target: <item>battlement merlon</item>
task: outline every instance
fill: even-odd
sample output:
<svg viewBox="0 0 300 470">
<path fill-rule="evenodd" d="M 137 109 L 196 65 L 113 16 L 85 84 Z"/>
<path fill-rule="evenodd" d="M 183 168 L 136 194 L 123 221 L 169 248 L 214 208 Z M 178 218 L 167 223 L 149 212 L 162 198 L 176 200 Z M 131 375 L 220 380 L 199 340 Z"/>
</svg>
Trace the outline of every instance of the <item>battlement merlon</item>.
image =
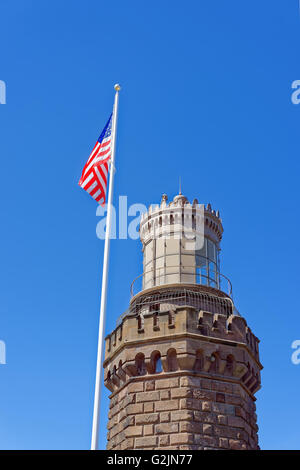
<svg viewBox="0 0 300 470">
<path fill-rule="evenodd" d="M 191 307 L 180 307 L 173 311 L 162 312 L 158 315 L 151 313 L 144 315 L 142 319 L 134 314 L 128 315 L 118 327 L 106 338 L 105 359 L 104 363 L 105 373 L 105 384 L 112 391 L 122 383 L 137 375 L 137 357 L 143 356 L 147 370 L 151 373 L 151 363 L 154 351 L 159 352 L 165 371 L 168 371 L 168 354 L 170 349 L 174 349 L 179 370 L 186 370 L 195 371 L 195 365 L 199 359 L 199 350 L 202 355 L 202 365 L 197 372 L 207 373 L 210 369 L 209 364 L 212 356 L 218 361 L 218 369 L 217 373 L 222 375 L 228 366 L 228 357 L 232 366 L 232 376 L 239 380 L 245 381 L 245 387 L 249 386 L 249 393 L 254 394 L 260 387 L 260 371 L 262 367 L 259 361 L 258 340 L 242 317 L 233 315 L 229 317 L 204 311 L 198 311 Z M 118 380 L 114 378 L 116 374 L 120 376 Z"/>
<path fill-rule="evenodd" d="M 174 200 L 168 204 L 164 196 L 160 205 L 151 205 L 146 213 L 142 214 L 140 225 L 140 237 L 142 242 L 145 243 L 150 239 L 164 235 L 173 234 L 173 236 L 180 234 L 183 230 L 187 233 L 194 228 L 198 228 L 202 222 L 204 225 L 205 236 L 212 239 L 215 243 L 219 244 L 222 238 L 223 230 L 222 221 L 219 212 L 212 209 L 210 204 L 205 205 L 200 205 L 195 198 L 192 204 L 182 195 L 175 196 Z"/>
</svg>

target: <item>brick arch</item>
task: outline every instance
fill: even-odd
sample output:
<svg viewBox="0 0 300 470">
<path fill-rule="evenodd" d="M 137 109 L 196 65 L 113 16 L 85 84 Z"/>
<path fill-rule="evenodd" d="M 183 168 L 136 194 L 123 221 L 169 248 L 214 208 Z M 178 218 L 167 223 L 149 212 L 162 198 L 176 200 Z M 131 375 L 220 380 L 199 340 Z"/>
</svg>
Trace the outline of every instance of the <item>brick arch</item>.
<svg viewBox="0 0 300 470">
<path fill-rule="evenodd" d="M 153 374 L 157 373 L 158 365 L 159 361 L 161 361 L 161 352 L 158 350 L 153 350 L 150 356 L 150 368 L 149 372 Z"/>
<path fill-rule="evenodd" d="M 193 369 L 195 372 L 199 372 L 203 370 L 204 362 L 204 354 L 202 349 L 198 349 L 196 352 L 196 355 L 194 364 Z"/>
<path fill-rule="evenodd" d="M 169 348 L 167 352 L 167 371 L 177 371 L 179 368 L 177 358 L 177 354 L 176 349 L 172 348 Z"/>
<path fill-rule="evenodd" d="M 226 375 L 232 376 L 234 375 L 235 365 L 236 364 L 235 357 L 234 358 L 233 354 L 228 354 L 226 358 L 226 363 L 224 373 Z"/>
<path fill-rule="evenodd" d="M 139 352 L 135 357 L 136 374 L 137 376 L 141 376 L 146 374 L 145 357 L 143 353 Z"/>
<path fill-rule="evenodd" d="M 218 373 L 219 369 L 220 361 L 220 356 L 217 350 L 210 355 L 210 359 L 209 357 L 211 363 L 209 367 L 209 372 L 212 373 Z"/>
</svg>

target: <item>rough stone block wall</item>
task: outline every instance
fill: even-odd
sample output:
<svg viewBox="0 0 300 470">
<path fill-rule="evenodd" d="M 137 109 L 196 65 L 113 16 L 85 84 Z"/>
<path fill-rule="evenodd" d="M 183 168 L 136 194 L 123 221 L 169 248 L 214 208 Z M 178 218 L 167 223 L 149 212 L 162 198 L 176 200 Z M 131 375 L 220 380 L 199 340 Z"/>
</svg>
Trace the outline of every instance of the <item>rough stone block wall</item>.
<svg viewBox="0 0 300 470">
<path fill-rule="evenodd" d="M 150 314 L 144 317 L 142 324 L 136 315 L 127 316 L 121 325 L 106 338 L 105 374 L 105 385 L 111 390 L 107 441 L 107 449 L 123 450 L 128 449 L 258 449 L 258 443 L 254 393 L 260 388 L 260 371 L 262 367 L 259 361 L 258 341 L 242 317 L 219 315 L 189 307 L 181 307 L 171 312 L 161 312 L 159 317 Z"/>
<path fill-rule="evenodd" d="M 133 380 L 121 390 L 112 395 L 110 403 L 107 449 L 123 450 L 128 449 L 196 449 L 200 450 L 211 449 L 232 449 L 236 450 L 257 449 L 258 445 L 255 404 L 241 385 L 228 382 L 222 382 L 189 375 L 185 376 L 172 374 L 165 378 L 158 375 L 152 379 Z"/>
</svg>

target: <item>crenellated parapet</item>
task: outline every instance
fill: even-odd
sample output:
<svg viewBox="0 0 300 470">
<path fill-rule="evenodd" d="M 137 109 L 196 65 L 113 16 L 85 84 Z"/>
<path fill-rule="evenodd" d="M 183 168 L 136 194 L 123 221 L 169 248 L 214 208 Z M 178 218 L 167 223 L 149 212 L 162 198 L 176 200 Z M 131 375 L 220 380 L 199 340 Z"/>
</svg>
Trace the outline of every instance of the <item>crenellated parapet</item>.
<svg viewBox="0 0 300 470">
<path fill-rule="evenodd" d="M 229 316 L 203 311 L 199 311 L 192 307 L 180 307 L 176 309 L 158 313 L 150 313 L 143 315 L 129 315 L 106 339 L 105 366 L 105 385 L 113 392 L 124 385 L 130 379 L 135 377 L 156 374 L 156 361 L 161 360 L 163 372 L 184 372 L 188 371 L 193 374 L 207 375 L 238 382 L 252 395 L 260 388 L 260 374 L 261 366 L 258 356 L 258 340 L 242 317 L 234 315 Z"/>
<path fill-rule="evenodd" d="M 180 235 L 183 230 L 187 232 L 199 228 L 203 222 L 205 226 L 205 235 L 210 237 L 215 243 L 219 243 L 222 239 L 223 229 L 222 222 L 219 211 L 212 210 L 211 204 L 204 205 L 200 204 L 196 198 L 191 204 L 184 195 L 177 195 L 169 204 L 167 201 L 167 196 L 163 195 L 160 205 L 151 205 L 146 213 L 142 214 L 140 225 L 140 238 L 145 245 L 150 239 L 157 238 L 164 235 Z"/>
</svg>

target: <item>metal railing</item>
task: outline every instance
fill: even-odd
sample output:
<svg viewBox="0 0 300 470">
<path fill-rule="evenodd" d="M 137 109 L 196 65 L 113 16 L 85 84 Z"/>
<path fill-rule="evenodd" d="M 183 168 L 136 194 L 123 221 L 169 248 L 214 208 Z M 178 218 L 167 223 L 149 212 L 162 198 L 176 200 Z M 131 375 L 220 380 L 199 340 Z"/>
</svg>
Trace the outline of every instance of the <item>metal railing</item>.
<svg viewBox="0 0 300 470">
<path fill-rule="evenodd" d="M 200 310 L 208 311 L 214 313 L 219 313 L 228 316 L 232 314 L 236 315 L 240 315 L 235 306 L 232 298 L 228 296 L 220 295 L 216 292 L 212 292 L 193 290 L 184 284 L 175 288 L 166 286 L 162 289 L 157 291 L 146 293 L 140 297 L 133 298 L 128 309 L 119 316 L 117 322 L 117 326 L 121 324 L 124 318 L 128 315 L 143 313 L 161 313 L 171 309 L 175 309 L 179 306 L 188 305 Z"/>
<path fill-rule="evenodd" d="M 176 266 L 156 267 L 144 272 L 134 279 L 130 287 L 131 297 L 135 296 L 138 293 L 149 288 L 167 285 L 170 284 L 191 284 L 208 286 L 220 290 L 231 297 L 232 295 L 232 285 L 230 280 L 220 272 L 207 270 L 201 266 Z"/>
</svg>

